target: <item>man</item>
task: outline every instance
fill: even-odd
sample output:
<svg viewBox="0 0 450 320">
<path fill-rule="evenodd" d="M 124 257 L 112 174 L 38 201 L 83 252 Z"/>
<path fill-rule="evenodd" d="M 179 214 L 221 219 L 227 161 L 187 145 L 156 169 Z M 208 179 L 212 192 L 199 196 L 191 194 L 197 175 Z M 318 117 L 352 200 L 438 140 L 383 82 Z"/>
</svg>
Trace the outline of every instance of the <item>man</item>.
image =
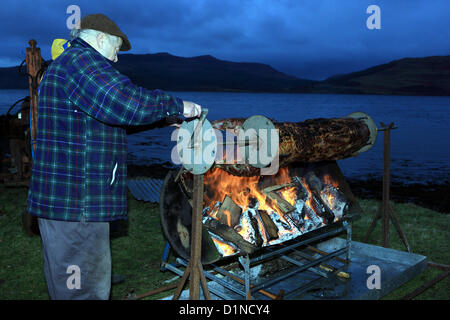
<svg viewBox="0 0 450 320">
<path fill-rule="evenodd" d="M 38 119 L 34 160 L 29 190 L 27 212 L 38 217 L 43 249 L 45 277 L 51 299 L 109 299 L 111 280 L 111 259 L 109 239 L 109 222 L 120 219 L 126 219 L 127 210 L 126 195 L 126 178 L 127 142 L 124 126 L 149 124 L 169 116 L 182 115 L 189 118 L 199 116 L 202 108 L 195 103 L 184 101 L 160 90 L 151 91 L 132 84 L 130 80 L 112 67 L 111 61 L 116 62 L 118 51 L 129 51 L 132 45 L 116 24 L 104 15 L 96 14 L 83 17 L 78 35 L 62 53 L 49 66 L 41 82 L 38 95 Z"/>
</svg>

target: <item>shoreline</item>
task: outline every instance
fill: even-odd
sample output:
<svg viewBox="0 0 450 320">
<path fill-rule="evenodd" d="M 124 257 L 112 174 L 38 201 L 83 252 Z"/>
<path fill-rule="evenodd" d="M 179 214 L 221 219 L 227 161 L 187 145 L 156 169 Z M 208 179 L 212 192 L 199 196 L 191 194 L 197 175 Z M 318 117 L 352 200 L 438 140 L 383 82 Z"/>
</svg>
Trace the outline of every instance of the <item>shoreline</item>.
<svg viewBox="0 0 450 320">
<path fill-rule="evenodd" d="M 439 184 L 435 183 L 422 183 L 406 184 L 401 182 L 391 181 L 390 192 L 390 200 L 402 203 L 411 203 L 445 214 L 450 214 L 450 209 L 450 184 L 446 183 Z M 348 178 L 346 179 L 354 195 L 359 198 L 382 200 L 382 182 L 381 178 L 358 179 L 356 178 Z M 170 162 L 160 164 L 144 165 L 128 164 L 128 178 L 145 177 L 160 179 L 164 179 L 167 173 L 171 170 L 176 169 Z"/>
</svg>

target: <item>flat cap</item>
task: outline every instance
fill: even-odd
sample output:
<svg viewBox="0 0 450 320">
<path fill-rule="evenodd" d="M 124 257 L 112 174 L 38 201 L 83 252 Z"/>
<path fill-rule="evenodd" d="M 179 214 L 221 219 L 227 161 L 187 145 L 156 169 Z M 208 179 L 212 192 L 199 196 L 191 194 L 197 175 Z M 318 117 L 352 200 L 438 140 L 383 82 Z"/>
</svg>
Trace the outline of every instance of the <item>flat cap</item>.
<svg viewBox="0 0 450 320">
<path fill-rule="evenodd" d="M 122 38 L 123 42 L 119 50 L 122 51 L 127 51 L 131 49 L 131 45 L 127 37 L 113 21 L 106 16 L 102 14 L 92 14 L 86 16 L 81 20 L 80 27 L 82 29 L 91 29 L 99 31 Z"/>
</svg>

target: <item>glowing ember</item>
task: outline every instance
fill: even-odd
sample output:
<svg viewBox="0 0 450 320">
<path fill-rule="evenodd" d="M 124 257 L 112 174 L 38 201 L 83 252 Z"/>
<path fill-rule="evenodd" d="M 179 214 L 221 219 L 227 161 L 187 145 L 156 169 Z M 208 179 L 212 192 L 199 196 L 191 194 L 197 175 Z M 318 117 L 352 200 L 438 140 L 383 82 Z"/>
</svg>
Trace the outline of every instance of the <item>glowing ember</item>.
<svg viewBox="0 0 450 320">
<path fill-rule="evenodd" d="M 227 243 L 221 239 L 217 235 L 210 233 L 211 237 L 219 252 L 222 256 L 228 256 L 232 255 L 236 253 L 238 249 L 234 246 L 228 243 Z"/>
<path fill-rule="evenodd" d="M 331 186 L 327 186 L 321 191 L 320 195 L 323 201 L 324 201 L 329 205 L 330 209 L 334 212 L 335 216 L 335 221 L 339 220 L 344 214 L 345 212 L 348 208 L 348 204 L 344 197 L 343 193 L 339 191 L 339 189 L 335 187 Z M 344 198 L 345 199 L 340 199 L 340 198 Z"/>
</svg>

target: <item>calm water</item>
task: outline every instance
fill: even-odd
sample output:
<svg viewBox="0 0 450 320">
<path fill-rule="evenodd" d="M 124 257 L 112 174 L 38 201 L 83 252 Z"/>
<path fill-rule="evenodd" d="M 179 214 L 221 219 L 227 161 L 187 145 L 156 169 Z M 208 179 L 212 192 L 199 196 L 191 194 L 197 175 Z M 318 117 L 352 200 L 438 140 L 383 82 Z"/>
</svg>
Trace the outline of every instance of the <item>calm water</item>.
<svg viewBox="0 0 450 320">
<path fill-rule="evenodd" d="M 340 117 L 356 111 L 364 112 L 370 115 L 379 127 L 381 122 L 387 124 L 394 122 L 398 129 L 391 131 L 391 173 L 393 179 L 405 182 L 441 182 L 450 183 L 450 132 L 449 128 L 450 118 L 450 97 L 383 96 L 367 95 L 273 94 L 189 92 L 176 92 L 174 94 L 185 100 L 194 101 L 209 109 L 208 120 L 213 120 L 234 117 L 249 117 L 257 113 L 279 121 L 289 121 L 296 122 L 318 117 Z M 170 161 L 171 150 L 174 145 L 169 139 L 174 128 L 166 128 L 152 130 L 129 136 L 129 161 L 138 164 L 156 163 Z M 345 175 L 349 177 L 382 177 L 382 160 L 383 134 L 379 132 L 377 142 L 373 148 L 355 158 L 342 160 L 338 162 Z M 0 114 L 4 114 L 13 103 L 29 93 L 25 90 L 0 90 Z"/>
</svg>

